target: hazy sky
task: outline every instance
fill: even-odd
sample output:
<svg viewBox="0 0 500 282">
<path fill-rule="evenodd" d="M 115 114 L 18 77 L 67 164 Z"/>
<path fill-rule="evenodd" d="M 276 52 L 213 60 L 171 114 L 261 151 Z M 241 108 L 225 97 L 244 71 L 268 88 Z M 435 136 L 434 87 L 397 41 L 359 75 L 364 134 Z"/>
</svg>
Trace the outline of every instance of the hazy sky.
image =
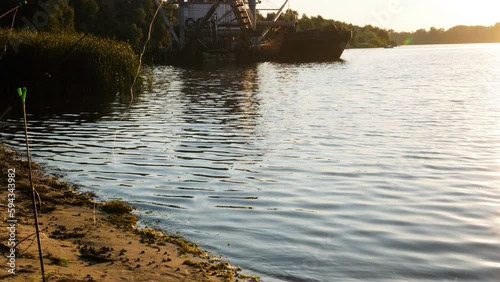
<svg viewBox="0 0 500 282">
<path fill-rule="evenodd" d="M 423 27 L 427 29 L 432 26 L 447 29 L 456 25 L 493 25 L 500 20 L 500 0 L 290 0 L 290 8 L 299 11 L 300 16 L 304 13 L 310 16 L 321 15 L 325 18 L 338 20 L 359 25 L 373 24 L 388 29 L 393 29 L 397 31 L 413 31 Z M 278 7 L 284 2 L 280 0 L 262 0 L 262 6 L 269 6 Z"/>
</svg>

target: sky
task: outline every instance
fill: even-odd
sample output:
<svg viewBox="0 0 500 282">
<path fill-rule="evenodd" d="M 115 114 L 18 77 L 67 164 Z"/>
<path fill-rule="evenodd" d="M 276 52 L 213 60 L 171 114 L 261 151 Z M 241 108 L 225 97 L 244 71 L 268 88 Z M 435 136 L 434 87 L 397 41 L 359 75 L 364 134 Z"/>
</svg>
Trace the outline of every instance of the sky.
<svg viewBox="0 0 500 282">
<path fill-rule="evenodd" d="M 414 31 L 421 28 L 429 29 L 430 27 L 443 28 L 447 29 L 457 25 L 478 25 L 491 26 L 500 21 L 500 0 L 290 0 L 289 7 L 294 10 L 299 11 L 299 15 L 305 14 L 309 16 L 321 15 L 325 18 L 338 20 L 362 26 L 370 24 L 387 29 L 393 29 L 397 31 Z M 280 7 L 284 0 L 261 0 L 262 4 L 258 7 Z"/>
</svg>

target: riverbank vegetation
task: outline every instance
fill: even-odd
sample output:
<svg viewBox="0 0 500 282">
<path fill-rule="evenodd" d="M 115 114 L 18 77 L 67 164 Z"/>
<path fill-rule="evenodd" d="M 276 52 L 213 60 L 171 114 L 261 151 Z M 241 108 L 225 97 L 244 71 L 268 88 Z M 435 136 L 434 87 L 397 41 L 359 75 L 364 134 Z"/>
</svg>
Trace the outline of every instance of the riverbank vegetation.
<svg viewBox="0 0 500 282">
<path fill-rule="evenodd" d="M 12 31 L 3 29 L 0 32 L 0 45 L 8 46 L 0 62 L 0 72 L 9 75 L 0 77 L 2 99 L 8 103 L 13 101 L 16 97 L 16 88 L 22 86 L 28 88 L 30 100 L 39 101 L 48 100 L 61 102 L 65 100 L 80 101 L 96 95 L 101 96 L 105 95 L 112 96 L 118 92 L 127 93 L 130 87 L 138 65 L 136 57 L 129 44 L 90 35 L 85 36 L 78 33 L 52 32 L 40 32 L 34 33 L 27 30 L 16 30 Z"/>
<path fill-rule="evenodd" d="M 30 102 L 34 100 L 51 107 L 67 102 L 75 105 L 85 102 L 91 105 L 96 103 L 95 99 L 88 100 L 97 96 L 111 98 L 117 93 L 129 94 L 133 80 L 138 68 L 138 54 L 147 38 L 147 33 L 156 7 L 154 2 L 150 0 L 124 1 L 120 0 L 58 0 L 32 1 L 4 0 L 0 5 L 0 47 L 0 71 L 10 75 L 0 77 L 2 105 L 12 105 L 17 97 L 16 87 L 28 87 Z M 165 25 L 156 20 L 149 46 L 161 47 L 166 45 L 169 39 Z M 0 110 L 0 116 L 5 109 L 3 106 Z M 136 85 L 141 85 L 141 78 Z"/>
<path fill-rule="evenodd" d="M 399 32 L 391 31 L 390 37 L 396 44 L 401 45 L 438 44 L 451 44 L 474 43 L 500 43 L 500 22 L 493 26 L 456 26 L 447 30 L 433 27 L 428 30 L 420 29 L 414 32 Z"/>
<path fill-rule="evenodd" d="M 447 30 L 443 29 L 438 29 L 433 27 L 428 30 L 420 29 L 414 32 L 397 32 L 393 30 L 389 30 L 370 25 L 363 26 L 359 26 L 331 19 L 326 19 L 319 15 L 310 17 L 304 14 L 300 17 L 297 11 L 289 10 L 280 16 L 280 20 L 288 20 L 297 19 L 297 30 L 304 30 L 322 29 L 334 25 L 340 28 L 351 30 L 353 34 L 353 38 L 349 44 L 349 48 L 371 48 L 384 47 L 390 45 L 408 45 L 431 44 L 451 44 L 474 43 L 496 43 L 500 42 L 500 22 L 493 26 L 456 26 Z M 260 16 L 262 20 L 270 20 L 274 17 L 275 13 L 271 13 L 264 16 Z"/>
<path fill-rule="evenodd" d="M 154 0 L 52 0 L 32 1 L 28 0 L 26 4 L 20 6 L 13 23 L 14 29 L 26 29 L 38 32 L 60 32 L 71 33 L 75 32 L 88 33 L 97 36 L 124 42 L 130 44 L 133 50 L 137 52 L 141 49 L 146 40 L 149 29 L 149 25 L 157 8 Z M 154 23 L 150 44 L 151 48 L 166 47 L 170 39 L 167 28 L 159 16 Z M 1 14 L 18 5 L 20 1 L 16 0 L 3 0 L 0 9 Z M 11 26 L 13 17 L 9 15 L 0 19 L 0 26 L 6 28 Z M 165 14 L 171 17 L 174 12 L 174 6 L 170 4 L 162 4 Z"/>
</svg>

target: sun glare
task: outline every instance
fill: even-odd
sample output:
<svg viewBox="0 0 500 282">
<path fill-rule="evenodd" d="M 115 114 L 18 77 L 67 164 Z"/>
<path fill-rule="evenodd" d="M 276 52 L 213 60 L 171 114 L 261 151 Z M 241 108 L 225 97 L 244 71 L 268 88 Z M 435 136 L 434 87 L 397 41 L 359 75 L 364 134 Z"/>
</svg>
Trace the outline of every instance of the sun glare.
<svg viewBox="0 0 500 282">
<path fill-rule="evenodd" d="M 468 11 L 464 11 L 463 18 L 464 24 L 471 25 L 483 25 L 487 26 L 489 25 L 493 25 L 498 22 L 500 22 L 500 15 L 498 12 L 500 8 L 500 4 L 496 4 L 492 7 L 483 7 L 474 5 L 474 2 L 470 1 L 467 7 L 463 7 Z"/>
<path fill-rule="evenodd" d="M 393 29 L 399 31 L 414 31 L 421 28 L 428 28 L 432 27 L 449 29 L 454 26 L 461 25 L 467 25 L 474 26 L 478 25 L 491 26 L 500 21 L 500 1 L 496 0 L 479 0 L 475 1 L 453 0 L 441 0 L 437 1 L 431 0 L 372 0 L 368 1 L 360 0 L 355 0 L 347 2 L 338 0 L 296 0 L 290 2 L 289 8 L 299 11 L 299 15 L 306 14 L 309 16 L 315 16 L 319 14 L 326 18 L 331 18 L 363 26 L 363 25 L 375 23 L 380 27 Z M 279 1 L 275 0 L 263 0 L 262 5 L 274 3 L 274 7 L 279 7 Z"/>
</svg>

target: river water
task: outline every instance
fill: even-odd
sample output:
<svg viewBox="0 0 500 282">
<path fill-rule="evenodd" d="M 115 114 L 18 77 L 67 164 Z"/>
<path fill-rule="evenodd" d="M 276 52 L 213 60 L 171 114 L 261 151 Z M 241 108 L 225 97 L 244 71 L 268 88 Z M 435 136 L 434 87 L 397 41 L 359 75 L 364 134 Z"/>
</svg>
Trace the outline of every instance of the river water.
<svg viewBox="0 0 500 282">
<path fill-rule="evenodd" d="M 393 49 L 345 50 L 342 62 L 314 64 L 263 63 L 243 66 L 208 66 L 203 69 L 154 68 L 153 91 L 141 94 L 128 112 L 119 101 L 108 105 L 105 112 L 29 115 L 33 159 L 46 165 L 50 171 L 65 174 L 64 179 L 96 194 L 103 199 L 120 198 L 135 206 L 144 219 L 142 224 L 181 234 L 266 281 L 499 281 L 500 274 L 500 44 L 401 47 Z M 1 122 L 1 140 L 19 149 L 23 139 L 21 119 L 13 118 Z"/>
</svg>

